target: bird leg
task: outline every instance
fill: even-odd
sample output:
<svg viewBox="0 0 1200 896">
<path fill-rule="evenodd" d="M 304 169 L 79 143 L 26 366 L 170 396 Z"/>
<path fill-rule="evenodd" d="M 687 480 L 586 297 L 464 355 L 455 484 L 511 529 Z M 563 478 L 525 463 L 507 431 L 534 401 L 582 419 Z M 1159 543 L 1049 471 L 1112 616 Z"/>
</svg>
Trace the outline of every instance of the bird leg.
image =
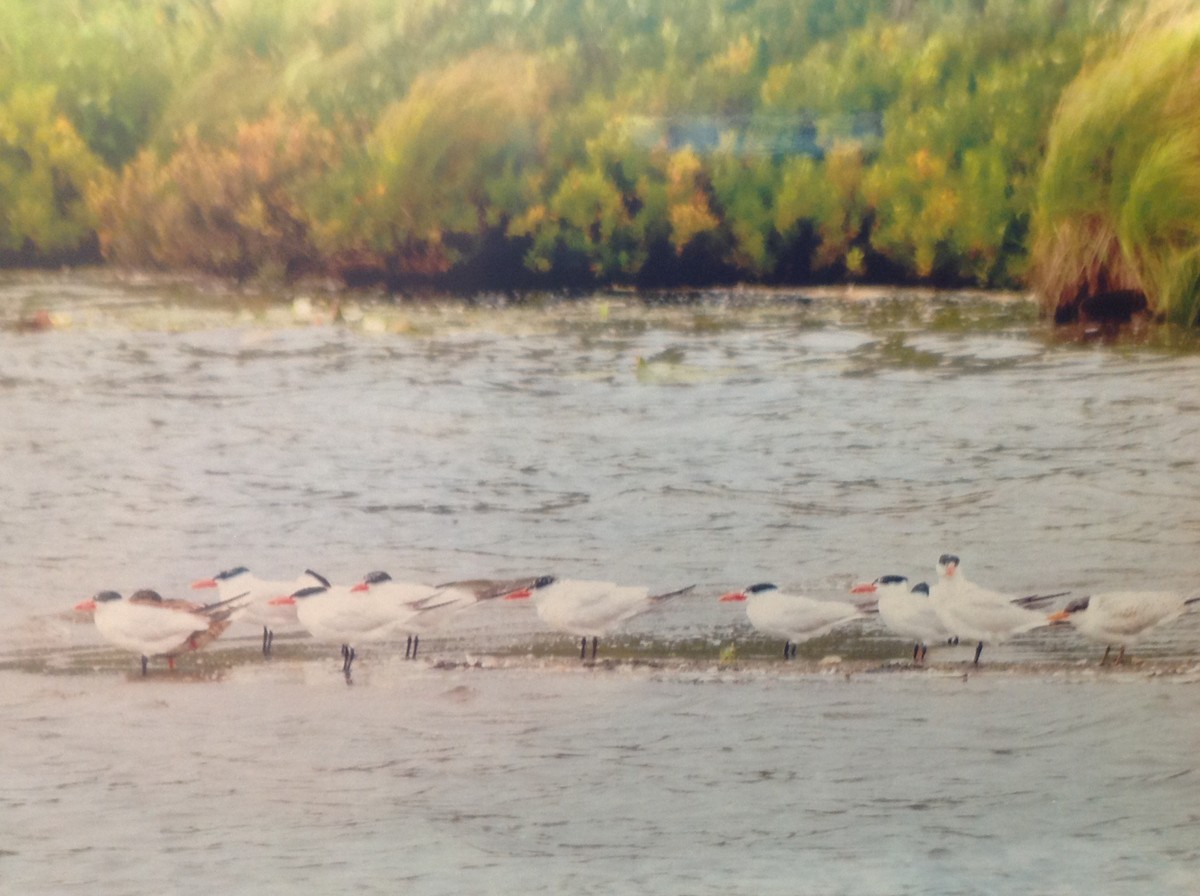
<svg viewBox="0 0 1200 896">
<path fill-rule="evenodd" d="M 979 664 L 979 660 L 983 647 L 983 642 L 979 641 L 976 648 L 974 659 L 974 663 L 976 666 Z"/>
<path fill-rule="evenodd" d="M 412 646 L 412 637 L 413 636 L 409 635 L 406 643 L 406 647 L 405 660 L 410 659 L 410 657 Z"/>
<path fill-rule="evenodd" d="M 924 665 L 927 652 L 927 645 L 923 643 L 921 646 L 920 655 L 920 664 Z"/>
<path fill-rule="evenodd" d="M 342 645 L 343 667 L 343 672 L 349 677 L 351 666 L 355 657 L 355 652 L 353 648 L 348 645 L 344 644 Z"/>
<path fill-rule="evenodd" d="M 1119 649 L 1118 655 L 1116 659 L 1114 664 L 1118 665 L 1123 664 L 1124 660 L 1125 652 L 1125 645 L 1121 645 Z"/>
<path fill-rule="evenodd" d="M 141 663 L 142 675 L 147 676 L 148 658 L 144 654 L 141 658 Z"/>
<path fill-rule="evenodd" d="M 580 659 L 582 660 L 586 659 L 587 638 L 584 635 L 581 639 L 581 650 Z"/>
<path fill-rule="evenodd" d="M 597 654 L 598 644 L 598 637 L 593 636 L 592 645 L 591 657 L 594 662 Z"/>
<path fill-rule="evenodd" d="M 262 646 L 262 651 L 264 656 L 269 656 L 272 642 L 273 640 L 273 634 L 267 626 L 264 626 Z"/>
<path fill-rule="evenodd" d="M 1101 661 L 1100 665 L 1102 666 L 1106 665 L 1111 651 L 1111 645 L 1107 645 L 1105 653 Z"/>
<path fill-rule="evenodd" d="M 913 656 L 913 661 L 914 663 L 918 662 L 920 646 L 919 642 L 914 643 Z"/>
<path fill-rule="evenodd" d="M 419 635 L 413 635 L 412 648 L 412 658 L 414 661 L 417 657 L 418 648 L 419 644 Z"/>
</svg>

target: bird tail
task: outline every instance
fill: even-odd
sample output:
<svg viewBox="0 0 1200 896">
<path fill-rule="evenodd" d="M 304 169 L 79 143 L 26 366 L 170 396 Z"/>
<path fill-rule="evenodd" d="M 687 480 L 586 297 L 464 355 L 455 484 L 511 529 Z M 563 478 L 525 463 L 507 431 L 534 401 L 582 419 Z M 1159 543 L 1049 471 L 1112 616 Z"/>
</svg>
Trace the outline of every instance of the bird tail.
<svg viewBox="0 0 1200 896">
<path fill-rule="evenodd" d="M 231 618 L 245 606 L 245 599 L 250 592 L 245 592 L 231 598 L 205 605 L 192 611 L 207 618 L 208 622 L 207 626 L 192 633 L 184 644 L 185 648 L 190 651 L 199 650 L 215 640 L 228 629 L 232 622 Z"/>
<path fill-rule="evenodd" d="M 655 595 L 651 595 L 648 600 L 654 602 L 662 602 L 680 596 L 693 591 L 696 585 L 692 584 L 682 588 L 668 592 L 662 593 Z"/>
<path fill-rule="evenodd" d="M 436 586 L 439 590 L 457 589 L 471 592 L 477 601 L 499 598 L 507 594 L 524 589 L 532 588 L 542 576 L 531 576 L 520 578 L 502 580 L 482 579 L 466 580 L 443 583 Z"/>
<path fill-rule="evenodd" d="M 469 589 L 460 588 L 456 586 L 448 585 L 438 586 L 439 590 L 428 596 L 412 602 L 408 605 L 420 612 L 424 612 L 463 601 L 464 594 L 473 596 Z"/>
<path fill-rule="evenodd" d="M 1020 597 L 1010 601 L 1015 605 L 1027 607 L 1031 607 L 1040 606 L 1052 600 L 1069 595 L 1071 591 L 1064 591 L 1050 594 L 1036 594 Z"/>
<path fill-rule="evenodd" d="M 195 611 L 207 617 L 214 622 L 222 622 L 227 620 L 245 606 L 245 600 L 251 592 L 247 591 L 233 597 L 198 607 Z"/>
</svg>

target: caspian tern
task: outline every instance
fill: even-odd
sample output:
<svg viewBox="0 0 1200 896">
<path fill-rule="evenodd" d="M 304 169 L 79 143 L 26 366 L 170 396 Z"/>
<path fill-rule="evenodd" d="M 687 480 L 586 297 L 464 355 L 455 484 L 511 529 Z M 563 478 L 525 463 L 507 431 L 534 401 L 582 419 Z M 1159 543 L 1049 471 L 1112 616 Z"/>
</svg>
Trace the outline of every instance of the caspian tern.
<svg viewBox="0 0 1200 896">
<path fill-rule="evenodd" d="M 369 592 L 381 599 L 416 608 L 419 612 L 411 613 L 396 627 L 407 635 L 405 659 L 416 659 L 420 636 L 440 626 L 448 616 L 475 604 L 478 599 L 475 592 L 452 584 L 436 586 L 395 581 L 386 571 L 373 571 L 351 590 L 358 593 Z"/>
<path fill-rule="evenodd" d="M 606 634 L 622 623 L 668 600 L 691 591 L 694 585 L 661 594 L 651 595 L 648 588 L 640 586 L 622 586 L 611 582 L 582 580 L 559 579 L 553 576 L 542 576 L 527 587 L 515 590 L 503 596 L 506 600 L 531 599 L 542 622 L 552 629 L 582 638 L 580 659 L 586 659 L 588 637 L 592 639 L 592 660 L 596 658 L 599 637 Z"/>
<path fill-rule="evenodd" d="M 951 554 L 943 554 L 938 561 L 939 582 L 930 590 L 930 601 L 944 627 L 962 639 L 978 641 L 973 662 L 977 665 L 985 642 L 1000 642 L 1010 637 L 1048 624 L 1045 616 L 1021 605 L 1022 598 L 1017 598 L 987 589 L 968 581 L 961 572 L 959 558 Z"/>
<path fill-rule="evenodd" d="M 263 626 L 263 655 L 269 656 L 275 631 L 297 625 L 297 618 L 294 604 L 271 605 L 271 600 L 278 597 L 286 597 L 303 588 L 330 584 L 324 577 L 309 569 L 292 581 L 268 581 L 257 578 L 244 566 L 238 566 L 221 572 L 209 579 L 197 580 L 190 585 L 194 589 L 216 588 L 221 598 L 226 599 L 235 594 L 245 594 L 247 598 L 243 609 L 235 616 L 235 621 L 243 621 Z"/>
<path fill-rule="evenodd" d="M 1048 621 L 1053 623 L 1069 621 L 1079 632 L 1092 641 L 1106 644 L 1106 650 L 1100 665 L 1106 665 L 1113 643 L 1120 645 L 1115 664 L 1123 663 L 1127 644 L 1133 643 L 1144 633 L 1157 626 L 1172 621 L 1182 615 L 1190 604 L 1200 601 L 1200 597 L 1187 599 L 1173 592 L 1122 591 L 1096 594 L 1071 602 L 1061 611 L 1049 615 Z"/>
<path fill-rule="evenodd" d="M 871 582 L 854 586 L 850 593 L 859 594 L 871 593 L 877 596 L 879 616 L 886 626 L 895 633 L 915 640 L 913 654 L 914 663 L 924 663 L 928 641 L 948 641 L 953 637 L 942 623 L 929 600 L 930 588 L 923 582 L 909 588 L 907 578 L 900 575 L 884 575 Z"/>
<path fill-rule="evenodd" d="M 289 596 L 271 599 L 271 605 L 294 605 L 301 625 L 316 639 L 341 644 L 344 674 L 349 683 L 351 667 L 356 655 L 353 645 L 365 641 L 386 641 L 400 632 L 410 616 L 420 613 L 425 605 L 422 601 L 402 601 L 359 584 L 352 587 L 338 586 L 315 586 L 301 589 Z"/>
<path fill-rule="evenodd" d="M 240 596 L 208 605 L 199 605 L 183 600 L 165 600 L 156 592 L 147 589 L 136 592 L 127 600 L 115 591 L 101 591 L 92 598 L 75 605 L 75 611 L 92 611 L 97 630 L 104 639 L 118 647 L 140 654 L 142 674 L 146 676 L 149 657 L 166 656 L 170 668 L 174 668 L 174 658 L 178 654 L 199 649 L 216 639 L 230 625 L 230 619 L 240 608 Z"/>
<path fill-rule="evenodd" d="M 868 609 L 848 602 L 819 600 L 799 595 L 784 594 L 772 583 L 758 583 L 741 590 L 724 594 L 718 599 L 725 602 L 742 601 L 746 602 L 746 615 L 754 628 L 768 635 L 785 638 L 784 658 L 789 659 L 795 658 L 798 644 L 825 634 L 840 625 L 862 617 L 868 613 Z"/>
</svg>

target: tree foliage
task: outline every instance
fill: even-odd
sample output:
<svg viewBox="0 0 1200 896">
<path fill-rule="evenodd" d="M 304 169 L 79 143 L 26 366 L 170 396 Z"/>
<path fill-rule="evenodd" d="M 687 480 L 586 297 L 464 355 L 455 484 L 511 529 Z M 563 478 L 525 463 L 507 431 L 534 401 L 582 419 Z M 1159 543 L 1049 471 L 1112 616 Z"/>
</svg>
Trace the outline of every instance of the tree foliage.
<svg viewBox="0 0 1200 896">
<path fill-rule="evenodd" d="M 53 4 L 13 0 L 0 9 L 0 112 L 28 123 L 0 135 L 0 198 L 5 204 L 3 247 L 57 254 L 96 239 L 111 262 L 246 275 L 316 271 L 398 283 L 681 284 L 740 278 L 768 282 L 869 278 L 1010 287 L 1025 278 L 1035 211 L 1048 229 L 1079 227 L 1038 179 L 1059 97 L 1072 78 L 1099 78 L 1124 16 L 1143 2 L 1008 0 L 428 0 L 68 0 Z M 1187 231 L 1187 207 L 1144 201 L 1103 218 L 1113 238 L 1154 244 Z M 1185 138 L 1156 147 L 1158 161 L 1138 175 L 1138 196 L 1185 194 L 1190 143 Z M 1139 281 L 1176 282 L 1181 271 L 1144 247 L 1130 267 Z M 1064 99 L 1055 133 L 1066 135 L 1083 92 L 1080 86 Z M 1052 158 L 1066 160 L 1071 137 L 1053 139 Z"/>
<path fill-rule="evenodd" d="M 1160 313 L 1192 325 L 1200 312 L 1200 113 L 1195 89 L 1200 77 L 1200 13 L 1189 3 L 1158 4 L 1133 23 L 1118 47 L 1081 73 L 1065 93 L 1049 135 L 1049 149 L 1039 185 L 1035 245 L 1035 281 L 1049 308 L 1069 312 L 1088 299 L 1117 291 L 1141 292 Z"/>
<path fill-rule="evenodd" d="M 0 103 L 0 253 L 9 258 L 24 261 L 60 256 L 83 248 L 89 241 L 94 222 L 84 196 L 90 183 L 103 177 L 104 169 L 98 158 L 90 152 L 67 118 L 55 110 L 54 87 L 45 86 L 36 88 L 19 87 Z"/>
</svg>

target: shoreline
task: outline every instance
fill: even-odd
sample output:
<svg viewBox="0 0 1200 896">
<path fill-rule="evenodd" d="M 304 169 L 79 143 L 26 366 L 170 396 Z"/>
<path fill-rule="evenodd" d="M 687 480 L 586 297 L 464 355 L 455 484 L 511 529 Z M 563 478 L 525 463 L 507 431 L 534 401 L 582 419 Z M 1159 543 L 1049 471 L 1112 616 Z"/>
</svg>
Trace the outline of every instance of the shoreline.
<svg viewBox="0 0 1200 896">
<path fill-rule="evenodd" d="M 969 660 L 932 661 L 920 666 L 904 659 L 831 655 L 787 660 L 753 655 L 730 660 L 663 653 L 614 656 L 582 661 L 564 653 L 546 651 L 544 645 L 528 650 L 475 651 L 440 645 L 417 661 L 407 661 L 389 645 L 370 645 L 360 651 L 354 679 L 388 679 L 461 673 L 512 672 L 609 675 L 679 682 L 732 684 L 777 680 L 911 680 L 921 678 L 968 681 L 980 677 L 1078 682 L 1156 680 L 1200 684 L 1200 657 L 1128 657 L 1124 663 L 1103 665 L 1095 658 L 986 659 L 977 667 Z M 78 645 L 54 648 L 23 648 L 0 653 L 0 671 L 47 679 L 125 677 L 132 681 L 218 682 L 246 674 L 258 677 L 299 672 L 340 684 L 339 661 L 329 645 L 289 639 L 277 642 L 277 653 L 264 659 L 251 638 L 244 646 L 236 644 L 180 656 L 173 671 L 162 658 L 154 659 L 144 680 L 133 655 L 105 645 Z"/>
</svg>

